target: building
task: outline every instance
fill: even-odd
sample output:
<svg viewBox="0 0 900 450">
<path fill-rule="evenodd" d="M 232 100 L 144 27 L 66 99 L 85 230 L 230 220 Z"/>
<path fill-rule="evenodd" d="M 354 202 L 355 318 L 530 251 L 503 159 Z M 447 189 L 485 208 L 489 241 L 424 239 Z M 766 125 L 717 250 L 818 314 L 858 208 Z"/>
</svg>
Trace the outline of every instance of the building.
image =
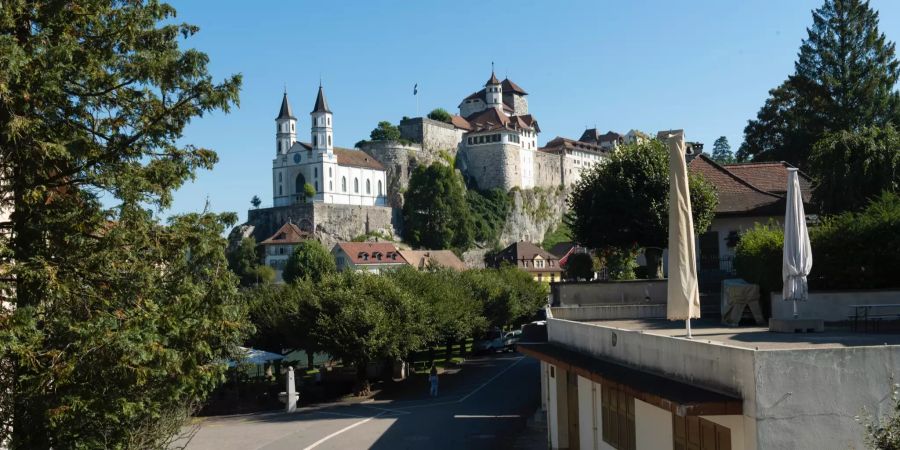
<svg viewBox="0 0 900 450">
<path fill-rule="evenodd" d="M 504 263 L 509 263 L 526 272 L 532 275 L 535 280 L 546 282 L 557 282 L 562 280 L 563 269 L 559 266 L 559 259 L 555 256 L 532 243 L 524 241 L 520 241 L 510 245 L 496 254 L 493 258 L 493 265 L 498 266 Z"/>
<path fill-rule="evenodd" d="M 311 233 L 303 230 L 295 224 L 291 222 L 287 222 L 271 236 L 260 243 L 264 250 L 264 264 L 275 269 L 276 275 L 276 282 L 283 281 L 282 274 L 288 259 L 293 252 L 297 244 L 312 237 Z"/>
<path fill-rule="evenodd" d="M 387 242 L 340 242 L 335 245 L 332 251 L 338 271 L 351 270 L 358 270 L 378 273 L 384 270 L 397 268 L 408 264 L 394 244 Z"/>
<path fill-rule="evenodd" d="M 718 450 L 867 448 L 864 442 L 865 430 L 855 419 L 865 410 L 876 416 L 892 412 L 894 405 L 891 395 L 895 374 L 900 373 L 900 335 L 858 334 L 842 328 L 814 334 L 777 334 L 760 327 L 727 328 L 707 320 L 695 320 L 692 324 L 693 339 L 685 339 L 684 322 L 670 322 L 663 319 L 605 319 L 615 311 L 652 312 L 657 305 L 620 305 L 617 294 L 607 297 L 609 306 L 573 306 L 551 309 L 547 321 L 547 343 L 520 343 L 518 351 L 541 360 L 541 398 L 546 415 L 551 449 L 707 449 Z M 582 283 L 608 289 L 611 284 Z M 569 321 L 558 316 L 579 317 Z M 665 315 L 665 303 L 658 312 Z"/>
<path fill-rule="evenodd" d="M 574 140 L 562 137 L 556 137 L 544 145 L 539 151 L 545 154 L 557 155 L 560 159 L 560 184 L 571 185 L 577 182 L 588 169 L 607 160 L 612 150 L 605 148 L 593 143 Z M 537 170 L 545 170 L 539 166 Z"/>
<path fill-rule="evenodd" d="M 407 263 L 418 270 L 425 270 L 431 268 L 443 268 L 461 271 L 467 270 L 467 266 L 456 254 L 449 250 L 399 250 L 400 255 L 404 258 Z"/>
<path fill-rule="evenodd" d="M 273 205 L 278 207 L 307 202 L 317 202 L 332 204 L 374 206 L 386 204 L 386 186 L 385 169 L 379 161 L 362 151 L 335 147 L 333 143 L 333 114 L 328 105 L 323 88 L 320 84 L 313 110 L 310 114 L 311 123 L 309 143 L 298 141 L 296 132 L 297 118 L 293 115 L 286 91 L 276 121 L 276 156 L 273 160 Z M 308 198 L 305 188 L 306 184 L 312 187 L 312 196 Z"/>
</svg>

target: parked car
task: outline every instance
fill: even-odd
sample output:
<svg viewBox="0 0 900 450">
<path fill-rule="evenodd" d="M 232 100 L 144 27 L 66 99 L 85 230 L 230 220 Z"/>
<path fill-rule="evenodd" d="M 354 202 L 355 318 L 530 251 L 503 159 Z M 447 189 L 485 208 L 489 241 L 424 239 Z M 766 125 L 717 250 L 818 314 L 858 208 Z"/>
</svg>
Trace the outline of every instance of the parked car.
<svg viewBox="0 0 900 450">
<path fill-rule="evenodd" d="M 514 351 L 516 345 L 521 335 L 521 330 L 516 330 L 505 332 L 498 330 L 492 330 L 486 334 L 483 338 L 475 340 L 473 344 L 473 352 L 478 353 L 484 353 L 502 351 Z"/>
</svg>

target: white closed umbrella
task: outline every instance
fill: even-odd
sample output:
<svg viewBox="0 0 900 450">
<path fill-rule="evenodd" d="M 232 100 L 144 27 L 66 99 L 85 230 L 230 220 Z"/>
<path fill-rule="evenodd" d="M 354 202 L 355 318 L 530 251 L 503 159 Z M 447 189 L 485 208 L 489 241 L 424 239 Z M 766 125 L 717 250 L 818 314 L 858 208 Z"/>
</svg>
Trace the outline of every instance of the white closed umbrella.
<svg viewBox="0 0 900 450">
<path fill-rule="evenodd" d="M 808 299 L 808 291 L 807 278 L 812 268 L 813 260 L 798 176 L 798 168 L 788 168 L 788 175 L 784 229 L 783 262 L 783 300 L 793 302 L 794 319 L 798 318 L 797 307 L 797 301 L 804 301 Z"/>
<path fill-rule="evenodd" d="M 667 285 L 667 320 L 685 320 L 687 337 L 691 339 L 690 318 L 700 318 L 700 307 L 696 260 L 696 254 L 688 178 L 685 160 L 685 146 L 683 130 L 667 132 L 666 143 L 669 150 L 669 169 L 670 181 L 669 204 L 669 227 L 668 250 L 669 273 Z"/>
</svg>

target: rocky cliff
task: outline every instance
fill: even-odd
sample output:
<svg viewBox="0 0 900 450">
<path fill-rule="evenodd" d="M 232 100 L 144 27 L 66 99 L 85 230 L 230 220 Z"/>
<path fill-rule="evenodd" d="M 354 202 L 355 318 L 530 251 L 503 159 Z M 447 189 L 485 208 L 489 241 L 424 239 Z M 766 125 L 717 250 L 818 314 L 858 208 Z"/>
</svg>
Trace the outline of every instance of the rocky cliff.
<svg viewBox="0 0 900 450">
<path fill-rule="evenodd" d="M 544 240 L 545 234 L 551 231 L 559 225 L 566 211 L 566 198 L 569 191 L 561 186 L 552 188 L 537 188 L 526 190 L 514 189 L 510 191 L 511 207 L 507 215 L 506 222 L 499 238 L 499 245 L 503 247 L 520 240 L 528 241 L 539 244 Z"/>
</svg>

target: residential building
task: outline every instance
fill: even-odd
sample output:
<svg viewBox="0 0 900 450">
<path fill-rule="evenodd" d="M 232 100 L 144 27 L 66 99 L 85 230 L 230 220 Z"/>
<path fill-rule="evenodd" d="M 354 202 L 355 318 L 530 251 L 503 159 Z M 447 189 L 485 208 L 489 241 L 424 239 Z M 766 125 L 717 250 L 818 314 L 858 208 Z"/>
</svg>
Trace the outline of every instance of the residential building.
<svg viewBox="0 0 900 450">
<path fill-rule="evenodd" d="M 892 394 L 895 374 L 900 373 L 900 334 L 857 334 L 841 328 L 814 334 L 777 334 L 760 327 L 730 328 L 708 320 L 693 320 L 692 327 L 693 340 L 685 338 L 684 321 L 672 322 L 661 319 L 607 319 L 603 316 L 624 311 L 665 314 L 665 306 L 621 305 L 615 294 L 608 299 L 610 306 L 572 306 L 550 309 L 547 321 L 547 343 L 520 343 L 518 351 L 541 360 L 541 396 L 547 419 L 550 447 L 554 449 L 705 449 L 720 450 L 865 448 L 865 428 L 856 421 L 864 411 L 875 416 L 894 412 Z M 568 321 L 557 316 L 578 317 Z"/>
<path fill-rule="evenodd" d="M 333 114 L 328 105 L 323 88 L 320 84 L 314 107 L 311 113 L 310 143 L 298 141 L 296 132 L 297 118 L 293 115 L 286 91 L 276 120 L 276 156 L 273 160 L 273 202 L 275 207 L 279 207 L 308 202 L 368 206 L 386 206 L 386 186 L 385 169 L 379 161 L 362 151 L 333 146 Z M 312 197 L 308 199 L 304 187 L 308 183 L 314 190 Z"/>
<path fill-rule="evenodd" d="M 581 178 L 582 174 L 592 167 L 605 161 L 609 158 L 610 150 L 589 142 L 578 141 L 562 137 L 556 137 L 539 149 L 540 152 L 558 155 L 562 161 L 560 179 L 562 185 L 573 185 Z M 545 170 L 540 165 L 537 170 Z"/>
<path fill-rule="evenodd" d="M 459 271 L 463 271 L 468 268 L 465 264 L 456 254 L 449 250 L 399 250 L 400 254 L 409 265 L 419 270 L 425 270 L 431 268 L 445 268 Z"/>
<path fill-rule="evenodd" d="M 520 241 L 510 245 L 496 254 L 493 259 L 493 265 L 498 266 L 504 263 L 509 263 L 526 272 L 532 275 L 535 280 L 545 282 L 556 282 L 561 281 L 563 270 L 559 265 L 559 259 L 555 256 L 532 243 L 524 241 Z"/>
<path fill-rule="evenodd" d="M 379 273 L 384 270 L 397 268 L 408 264 L 393 243 L 387 242 L 340 242 L 335 245 L 332 251 L 338 271 L 351 270 L 358 270 Z"/>
<path fill-rule="evenodd" d="M 283 282 L 282 274 L 288 259 L 293 252 L 297 244 L 312 237 L 311 233 L 303 230 L 295 224 L 291 222 L 287 222 L 282 226 L 271 236 L 260 243 L 264 250 L 264 263 L 275 270 L 276 276 L 275 282 Z"/>
</svg>

